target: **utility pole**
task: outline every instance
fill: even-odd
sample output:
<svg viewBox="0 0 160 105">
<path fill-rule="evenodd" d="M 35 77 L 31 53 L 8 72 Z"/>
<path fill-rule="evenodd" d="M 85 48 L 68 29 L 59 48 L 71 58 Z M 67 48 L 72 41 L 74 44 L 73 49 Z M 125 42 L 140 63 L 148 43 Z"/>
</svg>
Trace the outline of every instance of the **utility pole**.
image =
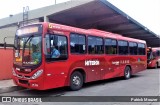
<svg viewBox="0 0 160 105">
<path fill-rule="evenodd" d="M 55 6 L 56 4 L 56 0 L 55 1 Z"/>
</svg>

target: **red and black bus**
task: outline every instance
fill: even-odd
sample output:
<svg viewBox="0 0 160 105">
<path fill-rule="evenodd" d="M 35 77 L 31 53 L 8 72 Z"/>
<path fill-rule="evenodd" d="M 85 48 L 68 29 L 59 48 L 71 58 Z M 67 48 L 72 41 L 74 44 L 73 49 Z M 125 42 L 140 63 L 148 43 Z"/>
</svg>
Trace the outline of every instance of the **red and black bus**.
<svg viewBox="0 0 160 105">
<path fill-rule="evenodd" d="M 128 80 L 131 76 L 131 75 L 141 71 L 146 70 L 147 64 L 147 57 L 146 42 L 142 40 L 135 39 L 126 37 L 116 34 L 108 32 L 92 29 L 87 30 L 58 24 L 52 23 L 39 23 L 22 27 L 17 30 L 15 37 L 14 61 L 12 73 L 13 71 L 13 79 L 16 85 L 20 86 L 33 89 L 44 90 L 48 89 L 61 87 L 65 86 L 69 86 L 73 90 L 77 90 L 81 88 L 84 83 L 94 81 L 112 78 L 123 76 Z M 56 51 L 57 56 L 52 56 Z"/>
</svg>

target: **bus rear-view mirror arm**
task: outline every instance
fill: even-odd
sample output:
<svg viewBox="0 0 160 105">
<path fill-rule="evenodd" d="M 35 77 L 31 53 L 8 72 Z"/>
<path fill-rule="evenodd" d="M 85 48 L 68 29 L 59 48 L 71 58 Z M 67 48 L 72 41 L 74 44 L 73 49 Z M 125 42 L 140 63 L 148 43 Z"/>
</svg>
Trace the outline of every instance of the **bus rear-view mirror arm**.
<svg viewBox="0 0 160 105">
<path fill-rule="evenodd" d="M 13 45 L 12 44 L 8 45 L 7 46 L 6 39 L 7 38 L 14 38 L 10 36 L 6 37 L 4 37 L 4 49 L 6 49 L 6 47 L 13 47 L 15 49 L 17 48 Z"/>
<path fill-rule="evenodd" d="M 8 37 L 4 37 L 4 45 L 4 49 L 6 49 L 6 43 L 5 39 Z"/>
</svg>

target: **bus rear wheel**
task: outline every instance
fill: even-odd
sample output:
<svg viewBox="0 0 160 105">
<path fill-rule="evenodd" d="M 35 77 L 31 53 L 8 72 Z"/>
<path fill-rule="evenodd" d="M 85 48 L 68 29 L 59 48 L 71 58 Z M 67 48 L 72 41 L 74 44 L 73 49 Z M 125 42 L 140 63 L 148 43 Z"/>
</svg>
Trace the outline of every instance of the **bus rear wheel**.
<svg viewBox="0 0 160 105">
<path fill-rule="evenodd" d="M 124 71 L 124 77 L 125 79 L 129 79 L 131 76 L 131 68 L 128 66 L 127 65 Z"/>
<path fill-rule="evenodd" d="M 70 89 L 74 91 L 81 89 L 83 85 L 83 76 L 80 72 L 76 71 L 74 72 L 73 72 L 70 78 Z"/>
</svg>

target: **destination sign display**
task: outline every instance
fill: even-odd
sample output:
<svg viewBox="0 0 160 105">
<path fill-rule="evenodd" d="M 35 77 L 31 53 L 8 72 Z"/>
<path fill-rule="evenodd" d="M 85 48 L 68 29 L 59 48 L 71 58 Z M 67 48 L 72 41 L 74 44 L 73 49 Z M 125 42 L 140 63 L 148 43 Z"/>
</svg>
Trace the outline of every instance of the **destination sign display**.
<svg viewBox="0 0 160 105">
<path fill-rule="evenodd" d="M 42 32 L 42 27 L 41 29 L 42 25 L 41 27 L 38 25 L 34 25 L 36 26 L 28 26 L 17 30 L 17 34 L 18 36 L 28 34 L 38 33 Z"/>
</svg>

